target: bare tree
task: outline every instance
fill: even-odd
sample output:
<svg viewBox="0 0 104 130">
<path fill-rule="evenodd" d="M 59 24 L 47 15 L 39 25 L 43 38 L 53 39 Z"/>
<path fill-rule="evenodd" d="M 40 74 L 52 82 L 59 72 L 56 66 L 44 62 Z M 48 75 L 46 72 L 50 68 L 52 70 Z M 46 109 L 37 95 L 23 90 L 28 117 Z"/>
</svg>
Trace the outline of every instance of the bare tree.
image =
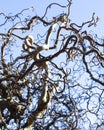
<svg viewBox="0 0 104 130">
<path fill-rule="evenodd" d="M 95 13 L 92 14 L 91 20 L 82 23 L 82 25 L 77 25 L 77 23 L 72 23 L 70 19 L 70 9 L 72 4 L 72 0 L 67 0 L 67 5 L 64 6 L 57 3 L 52 3 L 47 7 L 43 16 L 41 17 L 37 15 L 32 17 L 22 18 L 21 14 L 22 14 L 29 9 L 24 9 L 19 13 L 13 16 L 8 16 L 4 13 L 0 13 L 0 17 L 4 17 L 4 20 L 0 27 L 3 28 L 7 27 L 5 33 L 0 33 L 0 46 L 1 50 L 0 55 L 1 56 L 0 63 L 0 127 L 2 130 L 7 129 L 29 130 L 32 128 L 35 130 L 67 130 L 96 129 L 102 129 L 104 126 L 104 40 L 98 37 L 94 34 L 89 34 L 85 28 L 86 27 L 96 26 L 99 17 L 95 17 Z M 48 20 L 47 14 L 50 8 L 51 8 L 55 5 L 63 9 L 67 9 L 66 13 L 60 13 L 59 15 L 52 17 Z M 30 35 L 30 32 L 33 32 L 33 35 Z"/>
</svg>

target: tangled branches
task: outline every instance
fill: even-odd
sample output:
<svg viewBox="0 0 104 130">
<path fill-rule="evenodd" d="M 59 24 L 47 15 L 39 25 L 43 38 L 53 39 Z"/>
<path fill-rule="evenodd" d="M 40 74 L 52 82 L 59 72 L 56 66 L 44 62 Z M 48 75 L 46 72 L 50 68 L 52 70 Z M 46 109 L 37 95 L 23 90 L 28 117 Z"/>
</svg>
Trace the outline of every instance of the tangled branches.
<svg viewBox="0 0 104 130">
<path fill-rule="evenodd" d="M 66 129 L 71 130 L 80 129 L 84 129 L 84 123 L 87 122 L 91 128 L 103 128 L 103 122 L 104 118 L 102 115 L 104 107 L 103 101 L 104 95 L 104 76 L 103 72 L 104 66 L 104 44 L 103 39 L 99 39 L 93 35 L 89 34 L 84 28 L 85 26 L 90 27 L 96 25 L 99 17 L 95 18 L 95 13 L 93 13 L 91 20 L 84 22 L 80 26 L 75 23 L 71 23 L 70 18 L 70 10 L 72 1 L 67 0 L 68 3 L 65 7 L 57 3 L 53 3 L 48 6 L 43 16 L 34 16 L 29 19 L 22 20 L 20 17 L 21 13 L 28 10 L 27 9 L 22 11 L 18 14 L 14 16 L 8 18 L 4 13 L 0 13 L 0 16 L 5 16 L 5 20 L 0 26 L 1 27 L 5 27 L 9 18 L 13 23 L 17 17 L 19 21 L 15 23 L 12 27 L 8 29 L 7 34 L 0 33 L 1 44 L 0 46 L 1 50 L 0 55 L 1 57 L 0 70 L 0 125 L 1 129 L 31 129 L 32 127 L 37 130 L 42 130 L 57 129 L 61 130 Z M 58 16 L 52 17 L 50 21 L 47 17 L 48 10 L 53 7 L 53 5 L 63 8 L 67 9 L 67 12 L 59 14 Z M 32 37 L 29 33 L 30 29 L 33 32 Z M 93 125 L 90 117 L 94 117 L 93 121 Z M 14 53 L 18 51 L 18 54 Z"/>
</svg>

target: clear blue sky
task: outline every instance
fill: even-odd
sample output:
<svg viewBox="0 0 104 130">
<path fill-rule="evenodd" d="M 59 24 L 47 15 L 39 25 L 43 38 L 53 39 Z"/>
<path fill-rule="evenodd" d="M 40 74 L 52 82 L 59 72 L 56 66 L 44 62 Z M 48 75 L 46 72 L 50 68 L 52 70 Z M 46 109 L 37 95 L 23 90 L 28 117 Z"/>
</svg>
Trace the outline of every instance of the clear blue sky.
<svg viewBox="0 0 104 130">
<path fill-rule="evenodd" d="M 71 19 L 76 22 L 80 24 L 84 21 L 86 21 L 90 19 L 93 12 L 95 12 L 98 17 L 99 15 L 100 19 L 100 20 L 97 27 L 94 29 L 95 33 L 98 33 L 100 37 L 104 36 L 104 14 L 103 16 L 104 8 L 104 0 L 73 0 L 73 2 L 71 10 Z M 0 4 L 0 12 L 3 12 L 7 14 L 12 13 L 14 14 L 20 12 L 22 9 L 27 8 L 32 6 L 34 7 L 37 14 L 42 15 L 43 11 L 44 13 L 45 8 L 49 3 L 53 2 L 57 2 L 64 5 L 66 4 L 67 0 L 1 0 L 2 2 Z M 49 13 L 53 13 L 53 9 L 52 12 Z M 57 11 L 56 9 L 54 12 Z M 31 14 L 31 11 L 30 12 Z"/>
<path fill-rule="evenodd" d="M 96 28 L 91 28 L 91 30 L 92 30 L 97 34 L 98 34 L 99 37 L 103 37 L 104 39 L 104 0 L 73 0 L 73 3 L 71 9 L 71 20 L 74 22 L 79 24 L 80 26 L 81 24 L 81 23 L 85 21 L 90 20 L 93 13 L 94 12 L 95 12 L 97 17 L 98 15 L 100 19 Z M 45 9 L 49 3 L 56 2 L 63 5 L 66 5 L 67 1 L 68 0 L 1 0 L 0 7 L 0 13 L 3 12 L 8 15 L 10 13 L 12 13 L 14 15 L 24 9 L 29 7 L 33 6 L 35 10 L 33 13 L 28 11 L 29 14 L 26 15 L 32 15 L 32 16 L 37 14 L 41 16 L 43 16 L 43 14 L 45 10 Z M 59 8 L 54 9 L 56 10 L 50 10 L 50 15 L 54 16 L 52 15 L 56 13 L 57 13 L 57 12 Z M 60 13 L 62 13 L 61 11 Z"/>
</svg>

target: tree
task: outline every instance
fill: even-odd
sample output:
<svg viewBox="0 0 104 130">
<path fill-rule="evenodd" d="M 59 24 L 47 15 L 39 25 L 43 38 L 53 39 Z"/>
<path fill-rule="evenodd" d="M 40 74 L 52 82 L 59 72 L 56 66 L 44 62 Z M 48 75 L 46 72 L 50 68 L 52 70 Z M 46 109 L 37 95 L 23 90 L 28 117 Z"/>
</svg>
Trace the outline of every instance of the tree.
<svg viewBox="0 0 104 130">
<path fill-rule="evenodd" d="M 36 16 L 24 18 L 25 17 L 21 18 L 21 14 L 23 14 L 27 9 L 22 10 L 21 12 L 13 16 L 8 16 L 4 13 L 0 13 L 0 16 L 4 18 L 4 22 L 0 26 L 2 28 L 7 27 L 7 32 L 3 33 L 0 33 L 0 46 L 1 50 L 0 54 L 1 58 L 0 67 L 0 126 L 2 130 L 7 129 L 23 129 L 28 130 L 32 128 L 36 130 L 68 130 L 95 129 L 103 129 L 104 125 L 104 118 L 103 114 L 104 106 L 104 51 L 104 40 L 100 38 L 93 34 L 89 34 L 86 28 L 84 31 L 85 26 L 89 27 L 96 26 L 99 17 L 95 17 L 95 13 L 92 14 L 91 20 L 82 23 L 82 25 L 77 25 L 77 23 L 72 23 L 70 19 L 70 11 L 72 0 L 66 0 L 69 2 L 65 6 L 55 3 L 50 4 L 46 9 L 44 15 L 41 17 L 36 15 Z M 62 13 L 57 16 L 48 19 L 47 14 L 49 10 L 54 5 L 63 8 L 67 9 L 67 13 Z M 34 36 L 29 35 L 31 31 L 34 32 Z"/>
</svg>

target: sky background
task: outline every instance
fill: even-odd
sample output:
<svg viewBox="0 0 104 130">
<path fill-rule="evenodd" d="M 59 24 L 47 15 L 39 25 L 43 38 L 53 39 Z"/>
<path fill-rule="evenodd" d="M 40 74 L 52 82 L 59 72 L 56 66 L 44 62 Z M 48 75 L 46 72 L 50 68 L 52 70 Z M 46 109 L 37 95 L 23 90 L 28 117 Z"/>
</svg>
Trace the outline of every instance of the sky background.
<svg viewBox="0 0 104 130">
<path fill-rule="evenodd" d="M 94 32 L 98 34 L 99 37 L 104 37 L 104 12 L 103 14 L 104 10 L 104 0 L 73 0 L 73 3 L 71 9 L 71 20 L 74 22 L 78 23 L 80 26 L 83 21 L 86 21 L 90 19 L 94 11 L 96 14 L 96 16 L 99 16 L 100 20 L 98 24 L 97 23 L 97 27 L 93 29 Z M 1 0 L 2 2 L 0 4 L 0 12 L 3 12 L 8 15 L 11 13 L 14 15 L 19 12 L 23 9 L 28 8 L 32 6 L 35 8 L 34 15 L 33 13 L 31 14 L 31 10 L 29 15 L 32 15 L 32 16 L 37 14 L 38 15 L 42 16 L 44 11 L 45 11 L 46 6 L 50 3 L 54 2 L 58 2 L 59 4 L 66 5 L 67 1 L 68 0 Z M 50 14 L 53 14 L 54 11 L 54 13 L 58 10 L 57 8 L 54 10 L 50 10 Z"/>
<path fill-rule="evenodd" d="M 71 8 L 71 15 L 70 15 L 72 22 L 74 22 L 78 24 L 79 25 L 83 24 L 81 23 L 90 20 L 92 16 L 93 12 L 97 13 L 96 14 L 100 19 L 98 23 L 96 28 L 90 28 L 89 30 L 90 32 L 90 29 L 93 30 L 94 33 L 98 34 L 98 37 L 103 38 L 104 38 L 104 0 L 73 0 L 73 2 Z M 2 12 L 6 14 L 7 15 L 14 15 L 18 13 L 22 10 L 33 6 L 35 10 L 34 12 L 30 11 L 28 11 L 26 12 L 30 14 L 26 14 L 32 16 L 36 15 L 43 16 L 45 10 L 48 5 L 53 2 L 56 2 L 60 4 L 65 5 L 67 4 L 67 0 L 1 0 L 0 7 L 0 13 Z M 56 7 L 57 8 L 50 9 L 49 11 L 50 17 L 55 15 L 57 13 L 58 15 L 58 12 L 62 13 L 62 7 L 61 9 Z M 2 19 L 0 19 L 1 20 L 0 22 L 1 24 Z M 3 30 L 0 30 L 0 34 L 1 32 Z"/>
</svg>

